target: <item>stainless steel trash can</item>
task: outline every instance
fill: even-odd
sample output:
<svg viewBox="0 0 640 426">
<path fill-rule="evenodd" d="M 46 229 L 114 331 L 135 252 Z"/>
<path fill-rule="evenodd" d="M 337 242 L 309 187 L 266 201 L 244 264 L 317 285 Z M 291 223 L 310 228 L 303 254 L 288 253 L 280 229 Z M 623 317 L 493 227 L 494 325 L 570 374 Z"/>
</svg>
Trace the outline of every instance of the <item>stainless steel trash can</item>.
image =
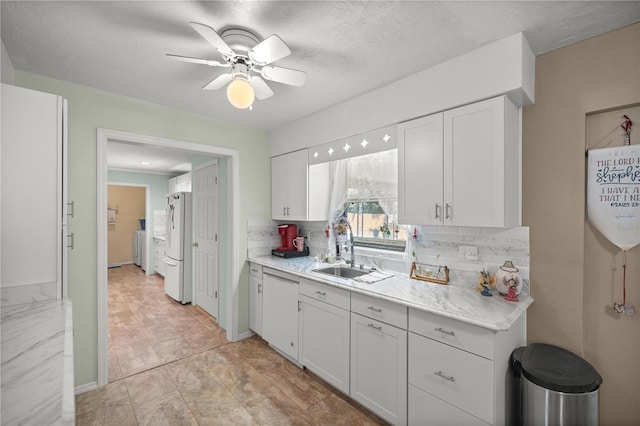
<svg viewBox="0 0 640 426">
<path fill-rule="evenodd" d="M 519 393 L 519 401 L 514 401 L 518 423 L 524 426 L 550 426 L 555 425 L 598 426 L 598 390 L 602 382 L 601 376 L 587 361 L 567 350 L 548 344 L 535 343 L 524 347 L 517 348 L 511 355 L 512 370 L 518 384 L 514 390 Z"/>
</svg>

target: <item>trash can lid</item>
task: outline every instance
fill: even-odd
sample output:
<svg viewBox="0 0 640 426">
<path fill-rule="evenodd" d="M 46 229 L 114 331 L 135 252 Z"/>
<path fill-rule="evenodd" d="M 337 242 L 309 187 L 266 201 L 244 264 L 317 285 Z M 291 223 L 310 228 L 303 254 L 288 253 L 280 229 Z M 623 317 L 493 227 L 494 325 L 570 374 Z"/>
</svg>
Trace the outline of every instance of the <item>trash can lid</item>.
<svg viewBox="0 0 640 426">
<path fill-rule="evenodd" d="M 523 348 L 515 349 L 514 358 L 519 362 L 522 373 L 528 380 L 540 386 L 554 391 L 568 393 L 585 393 L 597 390 L 602 382 L 602 378 L 594 368 L 587 361 L 571 352 L 555 346 L 541 343 L 534 343 Z"/>
</svg>

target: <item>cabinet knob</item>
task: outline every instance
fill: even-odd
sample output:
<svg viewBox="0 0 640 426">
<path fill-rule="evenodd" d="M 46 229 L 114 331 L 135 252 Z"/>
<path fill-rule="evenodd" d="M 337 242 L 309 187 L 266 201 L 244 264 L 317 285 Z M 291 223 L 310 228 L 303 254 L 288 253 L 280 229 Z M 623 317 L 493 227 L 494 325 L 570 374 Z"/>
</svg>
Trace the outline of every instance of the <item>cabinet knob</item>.
<svg viewBox="0 0 640 426">
<path fill-rule="evenodd" d="M 193 242 L 192 245 L 193 247 L 198 248 L 199 246 L 198 242 Z"/>
</svg>

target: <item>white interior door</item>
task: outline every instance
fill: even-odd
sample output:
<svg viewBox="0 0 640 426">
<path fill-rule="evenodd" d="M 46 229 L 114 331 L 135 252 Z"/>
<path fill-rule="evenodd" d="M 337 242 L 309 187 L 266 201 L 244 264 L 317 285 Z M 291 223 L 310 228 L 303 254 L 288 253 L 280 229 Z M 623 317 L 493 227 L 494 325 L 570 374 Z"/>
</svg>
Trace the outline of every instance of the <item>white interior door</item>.
<svg viewBox="0 0 640 426">
<path fill-rule="evenodd" d="M 218 279 L 219 275 L 218 240 L 218 167 L 216 163 L 195 171 L 194 188 L 195 224 L 195 241 L 194 241 L 196 304 L 217 319 L 218 315 Z"/>
</svg>

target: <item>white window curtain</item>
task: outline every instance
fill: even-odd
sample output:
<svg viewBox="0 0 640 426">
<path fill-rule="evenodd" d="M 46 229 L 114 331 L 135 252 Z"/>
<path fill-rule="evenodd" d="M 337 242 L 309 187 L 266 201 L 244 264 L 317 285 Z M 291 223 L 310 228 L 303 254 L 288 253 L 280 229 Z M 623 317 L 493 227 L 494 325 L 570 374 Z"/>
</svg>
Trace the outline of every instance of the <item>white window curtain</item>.
<svg viewBox="0 0 640 426">
<path fill-rule="evenodd" d="M 370 201 L 377 201 L 380 206 L 392 222 L 397 224 L 397 148 L 387 151 L 335 161 L 331 163 L 332 173 L 332 188 L 329 209 L 330 225 L 334 223 L 344 215 L 349 202 Z"/>
</svg>

